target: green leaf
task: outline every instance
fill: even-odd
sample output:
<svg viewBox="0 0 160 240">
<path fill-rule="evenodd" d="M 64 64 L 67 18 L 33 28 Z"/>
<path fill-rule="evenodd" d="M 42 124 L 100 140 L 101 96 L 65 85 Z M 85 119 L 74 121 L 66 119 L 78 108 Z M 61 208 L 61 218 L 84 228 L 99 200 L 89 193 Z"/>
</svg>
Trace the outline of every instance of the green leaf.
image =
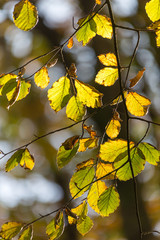
<svg viewBox="0 0 160 240">
<path fill-rule="evenodd" d="M 23 225 L 22 223 L 14 222 L 8 222 L 4 224 L 3 224 L 1 228 L 0 234 L 0 238 L 1 237 L 4 239 L 9 240 L 16 236 L 20 231 Z"/>
<path fill-rule="evenodd" d="M 104 216 L 108 216 L 115 211 L 118 207 L 120 202 L 119 195 L 114 186 L 111 186 L 105 190 L 100 196 L 98 200 L 98 207 L 101 215 Z"/>
<path fill-rule="evenodd" d="M 20 2 L 15 5 L 13 15 L 14 22 L 17 27 L 22 30 L 27 31 L 32 29 L 33 28 L 34 28 L 38 21 L 38 13 L 36 7 L 28 0 L 21 0 Z"/>
<path fill-rule="evenodd" d="M 69 188 L 70 188 L 70 192 L 72 196 L 74 199 L 80 197 L 84 192 L 88 190 L 90 186 L 89 184 L 93 181 L 95 173 L 94 167 L 92 166 L 88 166 L 81 169 L 76 172 L 75 172 L 70 181 Z"/>
<path fill-rule="evenodd" d="M 141 150 L 145 157 L 146 161 L 150 163 L 151 164 L 157 166 L 160 161 L 160 156 L 159 152 L 155 147 L 148 143 L 143 142 L 139 144 L 138 147 Z"/>
<path fill-rule="evenodd" d="M 160 0 L 152 0 L 148 2 L 147 2 L 145 7 L 146 11 L 147 14 L 151 21 L 154 22 L 160 19 Z"/>
<path fill-rule="evenodd" d="M 64 145 L 62 144 L 58 151 L 57 156 L 57 162 L 58 168 L 61 168 L 68 164 L 71 160 L 76 154 L 78 150 L 79 146 L 79 142 L 78 142 L 70 149 L 66 150 Z"/>
<path fill-rule="evenodd" d="M 53 83 L 52 88 L 51 87 L 48 91 L 48 98 L 50 102 L 51 107 L 57 112 L 61 110 L 66 105 L 69 100 L 70 96 L 70 80 L 66 77 L 61 77 L 59 80 Z"/>
<path fill-rule="evenodd" d="M 78 221 L 77 225 L 77 229 L 82 236 L 83 236 L 89 232 L 93 226 L 93 222 L 90 217 L 86 216 L 82 221 Z"/>
<path fill-rule="evenodd" d="M 56 217 L 52 219 L 50 223 L 47 225 L 46 232 L 49 237 L 49 240 L 51 240 L 58 239 L 63 233 L 65 225 L 64 224 L 63 211 L 59 213 Z"/>
<path fill-rule="evenodd" d="M 66 113 L 67 117 L 75 121 L 76 122 L 81 121 L 83 117 L 85 114 L 86 110 L 84 105 L 82 104 L 77 97 L 73 96 L 69 101 L 66 109 Z"/>
<path fill-rule="evenodd" d="M 126 154 L 118 161 L 114 163 L 114 165 L 115 169 L 119 169 L 117 168 L 121 167 L 117 172 L 117 174 L 116 175 L 119 180 L 126 181 L 133 178 L 131 169 L 130 164 L 128 161 L 128 154 Z M 130 152 L 130 157 L 133 170 L 134 176 L 136 176 L 140 173 L 141 173 L 144 168 L 145 162 L 146 162 L 145 157 L 142 152 L 139 148 L 133 148 Z"/>
<path fill-rule="evenodd" d="M 32 226 L 30 226 L 23 231 L 18 239 L 19 240 L 32 240 L 33 236 L 33 233 Z"/>
</svg>

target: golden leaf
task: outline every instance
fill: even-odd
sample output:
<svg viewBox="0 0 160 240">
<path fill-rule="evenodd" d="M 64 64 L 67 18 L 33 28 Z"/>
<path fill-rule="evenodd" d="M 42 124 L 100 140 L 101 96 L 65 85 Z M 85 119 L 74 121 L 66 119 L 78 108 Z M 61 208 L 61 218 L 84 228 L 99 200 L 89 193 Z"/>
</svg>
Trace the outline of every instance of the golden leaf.
<svg viewBox="0 0 160 240">
<path fill-rule="evenodd" d="M 135 86 L 141 79 L 142 78 L 145 71 L 145 68 L 140 71 L 138 73 L 134 78 L 130 79 L 130 83 L 129 87 L 131 88 Z"/>
</svg>

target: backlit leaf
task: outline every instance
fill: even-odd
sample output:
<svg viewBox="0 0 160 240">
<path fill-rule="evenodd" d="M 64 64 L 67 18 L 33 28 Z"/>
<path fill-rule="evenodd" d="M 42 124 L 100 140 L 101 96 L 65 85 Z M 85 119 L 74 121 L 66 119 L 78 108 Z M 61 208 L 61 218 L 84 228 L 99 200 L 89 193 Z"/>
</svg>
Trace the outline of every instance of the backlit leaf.
<svg viewBox="0 0 160 240">
<path fill-rule="evenodd" d="M 93 222 L 90 217 L 86 216 L 83 220 L 79 221 L 78 221 L 77 225 L 77 229 L 82 236 L 83 236 L 89 232 L 93 226 Z"/>
<path fill-rule="evenodd" d="M 155 147 L 148 143 L 143 142 L 139 144 L 138 147 L 141 150 L 145 157 L 146 161 L 150 163 L 151 164 L 157 166 L 160 161 L 160 156 L 159 152 Z"/>
<path fill-rule="evenodd" d="M 60 79 L 53 83 L 52 87 L 48 90 L 48 98 L 50 102 L 51 107 L 57 112 L 61 110 L 67 103 L 69 101 L 70 95 L 70 80 L 66 77 L 61 77 Z"/>
<path fill-rule="evenodd" d="M 106 53 L 108 54 L 102 54 L 98 56 L 99 59 L 102 64 L 106 66 L 117 66 L 117 60 L 115 54 L 111 53 Z"/>
<path fill-rule="evenodd" d="M 57 155 L 57 162 L 58 168 L 61 168 L 68 164 L 71 160 L 76 154 L 78 150 L 79 146 L 79 142 L 75 141 L 75 144 L 71 145 L 73 146 L 67 150 L 66 147 L 67 146 L 62 144 L 59 149 Z"/>
<path fill-rule="evenodd" d="M 1 237 L 6 240 L 10 240 L 17 235 L 20 231 L 23 225 L 22 223 L 14 222 L 8 222 L 2 225 L 0 233 L 0 237 Z"/>
<path fill-rule="evenodd" d="M 140 173 L 141 173 L 144 168 L 145 162 L 145 157 L 142 152 L 139 148 L 133 148 L 130 152 L 130 157 L 133 170 L 134 176 L 136 176 Z M 114 165 L 115 169 L 122 167 L 117 171 L 116 175 L 119 180 L 126 181 L 132 178 L 133 178 L 131 169 L 130 164 L 131 163 L 127 162 L 128 160 L 128 154 L 125 154 L 127 155 L 123 157 L 122 160 L 115 162 Z"/>
<path fill-rule="evenodd" d="M 102 98 L 103 94 L 101 93 L 93 87 L 88 84 L 86 84 L 80 81 L 76 80 L 75 81 L 75 86 L 77 90 L 77 96 L 81 102 L 87 106 L 87 107 L 98 108 L 96 107 L 101 107 L 102 105 Z"/>
<path fill-rule="evenodd" d="M 146 11 L 147 14 L 151 21 L 154 22 L 160 19 L 160 0 L 149 0 L 151 1 L 147 2 L 145 7 Z"/>
<path fill-rule="evenodd" d="M 95 81 L 96 83 L 106 86 L 111 86 L 115 83 L 118 78 L 118 69 L 114 68 L 107 67 L 102 69 L 101 69 L 96 76 Z"/>
<path fill-rule="evenodd" d="M 14 74 L 5 74 L 7 75 L 3 74 L 1 75 L 0 76 L 0 95 L 5 94 L 7 93 L 3 93 L 3 89 L 6 83 L 10 82 L 11 84 L 12 81 L 16 81 L 16 80 L 18 76 Z"/>
<path fill-rule="evenodd" d="M 86 131 L 87 129 L 88 134 L 92 137 L 90 138 L 95 138 L 97 134 L 95 130 L 91 129 L 93 128 L 92 124 L 91 126 L 88 126 L 84 124 L 83 127 Z"/>
<path fill-rule="evenodd" d="M 32 226 L 30 226 L 23 231 L 18 239 L 19 240 L 32 240 L 33 236 L 33 233 Z"/>
<path fill-rule="evenodd" d="M 17 82 L 17 85 L 14 91 L 10 100 L 9 99 L 9 103 L 7 108 L 9 109 L 17 100 L 20 92 L 21 82 L 19 79 Z"/>
<path fill-rule="evenodd" d="M 73 46 L 73 37 L 71 37 L 68 42 L 67 46 L 70 50 Z"/>
<path fill-rule="evenodd" d="M 32 156 L 27 148 L 23 151 L 20 162 L 20 166 L 26 168 L 24 169 L 28 169 L 32 170 L 34 166 L 35 165 L 33 156 Z"/>
<path fill-rule="evenodd" d="M 48 71 L 46 67 L 44 67 L 36 73 L 34 77 L 34 80 L 37 86 L 42 88 L 43 89 L 47 87 L 49 83 L 49 78 L 50 80 L 48 73 Z"/>
<path fill-rule="evenodd" d="M 153 22 L 148 28 L 148 29 L 155 30 L 156 35 L 156 39 L 157 47 L 160 47 L 160 19 L 159 21 Z"/>
<path fill-rule="evenodd" d="M 70 192 L 72 196 L 74 199 L 81 196 L 84 192 L 88 190 L 90 186 L 89 184 L 93 181 L 95 173 L 94 167 L 92 166 L 88 166 L 86 167 L 81 169 L 76 172 L 75 172 L 70 181 L 69 188 L 70 188 Z"/>
<path fill-rule="evenodd" d="M 130 83 L 129 87 L 131 88 L 135 86 L 141 79 L 142 78 L 145 71 L 145 67 L 144 69 L 138 72 L 138 73 L 134 78 L 130 79 Z"/>
<path fill-rule="evenodd" d="M 65 150 L 69 150 L 73 149 L 74 145 L 78 142 L 79 136 L 80 135 L 76 135 L 72 137 L 71 137 L 64 141 L 66 142 L 62 143 L 62 146 L 64 146 Z"/>
<path fill-rule="evenodd" d="M 103 15 L 97 14 L 96 14 L 93 19 L 96 24 L 96 33 L 104 38 L 106 38 L 111 39 L 113 34 L 113 30 L 112 26 L 111 19 Z"/>
<path fill-rule="evenodd" d="M 89 192 L 87 198 L 88 203 L 93 210 L 98 213 L 99 213 L 99 208 L 97 206 L 97 202 L 101 194 L 105 191 L 107 187 L 103 181 L 98 181 L 94 183 L 93 183 Z"/>
<path fill-rule="evenodd" d="M 118 136 L 121 129 L 121 125 L 120 121 L 113 118 L 112 118 L 110 122 L 107 124 L 106 129 L 106 134 L 112 139 L 116 138 Z"/>
<path fill-rule="evenodd" d="M 20 29 L 25 31 L 32 30 L 30 29 L 34 28 L 38 21 L 38 15 L 37 8 L 28 0 L 22 0 L 16 4 L 14 8 L 13 17 L 15 25 Z"/>
<path fill-rule="evenodd" d="M 143 116 L 147 114 L 148 108 L 151 103 L 151 101 L 147 98 L 143 96 L 138 94 L 135 92 L 129 92 L 126 98 L 126 105 L 128 110 L 132 115 L 139 116 Z"/>
<path fill-rule="evenodd" d="M 95 0 L 96 4 L 100 4 L 99 5 L 101 4 L 101 0 Z"/>
<path fill-rule="evenodd" d="M 81 220 L 87 216 L 88 210 L 87 204 L 84 200 L 81 204 L 76 207 L 71 209 L 72 212 L 77 215 L 77 219 L 74 218 L 76 217 L 68 216 L 68 220 L 69 224 L 76 224 L 77 222 L 77 220 Z"/>
<path fill-rule="evenodd" d="M 83 138 L 85 139 L 80 139 L 80 145 L 78 150 L 79 152 L 83 152 L 87 150 L 87 148 L 90 149 L 97 147 L 98 139 L 99 138 Z"/>
<path fill-rule="evenodd" d="M 95 161 L 95 160 L 91 158 L 92 159 L 90 159 L 86 161 L 84 161 L 76 165 L 77 170 L 79 170 L 88 166 L 92 167 L 93 165 L 94 167 Z"/>
<path fill-rule="evenodd" d="M 104 177 L 103 180 L 104 179 L 115 179 L 115 173 L 113 172 L 114 170 L 112 164 L 102 163 L 104 162 L 99 162 L 97 165 L 96 171 L 96 175 L 97 179 L 98 179 L 102 177 Z M 105 177 L 103 176 L 107 176 Z M 114 173 L 111 173 L 112 172 Z M 109 174 L 110 173 L 112 174 Z"/>
<path fill-rule="evenodd" d="M 118 207 L 120 202 L 119 195 L 114 186 L 111 186 L 105 190 L 100 196 L 98 200 L 98 207 L 101 215 L 104 216 L 108 216 L 115 211 Z"/>
<path fill-rule="evenodd" d="M 79 101 L 78 97 L 73 96 L 69 101 L 67 105 L 66 112 L 67 117 L 75 121 L 76 122 L 81 121 L 83 117 L 84 116 L 86 111 L 85 107 L 82 103 L 82 102 Z"/>
<path fill-rule="evenodd" d="M 59 215 L 58 213 L 58 218 L 57 216 L 51 220 L 51 222 L 47 225 L 46 232 L 49 237 L 49 240 L 51 240 L 58 239 L 63 233 L 65 225 L 64 224 L 63 211 L 61 211 Z"/>
<path fill-rule="evenodd" d="M 109 162 L 114 162 L 117 157 L 122 153 L 126 152 L 127 150 L 127 142 L 126 140 L 118 139 L 116 140 L 109 140 L 103 144 L 100 145 L 100 153 L 99 155 L 102 160 Z M 131 149 L 134 145 L 134 143 L 132 142 L 130 142 L 130 147 Z"/>
</svg>

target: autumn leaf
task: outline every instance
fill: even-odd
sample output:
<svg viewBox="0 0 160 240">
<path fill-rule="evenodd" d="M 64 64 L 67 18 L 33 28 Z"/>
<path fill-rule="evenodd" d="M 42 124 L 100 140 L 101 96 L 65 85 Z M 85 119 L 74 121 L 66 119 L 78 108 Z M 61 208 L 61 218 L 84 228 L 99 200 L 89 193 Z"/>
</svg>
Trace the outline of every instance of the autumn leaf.
<svg viewBox="0 0 160 240">
<path fill-rule="evenodd" d="M 76 165 L 77 170 L 83 169 L 84 168 L 88 166 L 91 167 L 93 167 L 95 163 L 95 160 L 91 158 L 91 159 L 84 161 Z"/>
<path fill-rule="evenodd" d="M 147 162 L 153 165 L 157 166 L 160 161 L 160 156 L 159 152 L 155 147 L 148 143 L 142 142 L 138 145 L 138 147 L 142 152 L 144 155 Z"/>
<path fill-rule="evenodd" d="M 1 236 L 4 240 L 8 240 L 14 238 L 20 231 L 23 226 L 23 224 L 22 223 L 14 222 L 8 222 L 4 224 L 3 224 L 1 228 L 0 234 L 0 238 Z"/>
<path fill-rule="evenodd" d="M 151 101 L 147 98 L 135 92 L 129 92 L 126 97 L 126 105 L 128 110 L 132 115 L 139 116 L 143 116 L 147 114 L 149 105 L 151 104 Z"/>
<path fill-rule="evenodd" d="M 98 138 L 82 138 L 84 139 L 80 139 L 80 145 L 78 150 L 79 152 L 83 152 L 87 150 L 87 148 L 90 149 L 97 147 L 98 142 Z"/>
<path fill-rule="evenodd" d="M 73 37 L 71 37 L 68 42 L 67 46 L 70 50 L 73 46 Z"/>
<path fill-rule="evenodd" d="M 91 126 L 88 126 L 84 124 L 83 127 L 88 133 L 89 134 L 91 138 L 95 138 L 97 134 L 95 130 L 91 129 L 93 128 L 92 124 Z"/>
<path fill-rule="evenodd" d="M 33 236 L 33 233 L 32 226 L 30 226 L 23 231 L 18 239 L 19 240 L 32 240 Z"/>
<path fill-rule="evenodd" d="M 115 66 L 116 68 L 117 64 L 117 60 L 115 54 L 111 53 L 106 53 L 108 54 L 102 54 L 98 56 L 99 59 L 102 64 L 106 66 Z"/>
<path fill-rule="evenodd" d="M 71 76 L 69 77 L 74 79 L 77 78 L 76 72 L 77 74 L 77 69 L 75 63 L 72 63 L 69 68 L 68 71 L 68 75 Z"/>
<path fill-rule="evenodd" d="M 96 171 L 96 175 L 97 179 L 104 177 L 103 179 L 115 179 L 116 177 L 114 172 L 114 168 L 113 168 L 112 164 L 106 163 L 102 163 L 104 162 L 99 161 L 97 165 Z"/>
<path fill-rule="evenodd" d="M 116 138 L 118 136 L 121 129 L 121 124 L 119 120 L 112 118 L 110 122 L 107 124 L 106 129 L 106 134 L 112 139 Z"/>
<path fill-rule="evenodd" d="M 155 30 L 156 35 L 156 39 L 157 47 L 160 47 L 160 19 L 159 21 L 153 22 L 148 28 L 148 29 Z"/>
<path fill-rule="evenodd" d="M 118 69 L 114 68 L 113 68 L 108 67 L 101 69 L 96 76 L 95 81 L 97 83 L 101 85 L 107 86 L 111 86 L 115 83 L 118 78 Z"/>
<path fill-rule="evenodd" d="M 48 90 L 48 98 L 50 102 L 51 107 L 57 112 L 61 110 L 66 105 L 69 100 L 70 96 L 70 80 L 66 77 L 61 77 L 60 79 L 53 83 L 52 87 Z"/>
<path fill-rule="evenodd" d="M 52 240 L 57 239 L 63 234 L 64 228 L 65 227 L 64 220 L 63 212 L 62 210 L 59 214 L 58 212 L 58 216 L 57 214 L 56 217 L 53 218 L 47 226 L 46 230 L 46 234 L 49 236 L 49 240 Z"/>
<path fill-rule="evenodd" d="M 149 0 L 151 1 L 147 2 L 145 7 L 146 11 L 147 14 L 151 21 L 154 22 L 160 19 L 160 0 Z"/>
<path fill-rule="evenodd" d="M 99 5 L 101 4 L 101 0 L 95 0 L 96 4 L 100 4 Z"/>
<path fill-rule="evenodd" d="M 67 117 L 71 119 L 76 122 L 81 121 L 83 117 L 85 114 L 86 110 L 84 104 L 81 102 L 80 101 L 78 98 L 78 97 L 73 96 L 69 101 L 67 105 L 66 112 Z"/>
<path fill-rule="evenodd" d="M 84 201 L 76 207 L 71 209 L 71 212 L 77 216 L 77 217 L 76 219 L 74 215 L 74 217 L 70 215 L 68 215 L 68 220 L 69 224 L 76 224 L 79 218 L 80 220 L 86 217 L 88 212 L 87 204 L 86 201 Z"/>
<path fill-rule="evenodd" d="M 48 71 L 46 67 L 44 67 L 36 73 L 34 77 L 34 80 L 37 86 L 42 88 L 43 89 L 47 87 L 49 83 L 49 78 L 50 80 L 48 73 Z"/>
<path fill-rule="evenodd" d="M 112 26 L 111 19 L 107 17 L 104 15 L 96 14 L 93 19 L 93 20 L 96 24 L 96 33 L 104 38 L 106 38 L 111 39 L 113 34 L 113 30 Z"/>
<path fill-rule="evenodd" d="M 134 78 L 130 79 L 130 83 L 129 87 L 131 88 L 135 86 L 142 78 L 145 71 L 145 68 L 140 71 L 138 73 Z"/>
<path fill-rule="evenodd" d="M 111 105 L 115 105 L 121 103 L 123 101 L 122 96 L 123 95 L 119 95 L 118 97 L 114 99 L 110 105 L 113 106 Z M 128 91 L 123 91 L 124 96 L 125 100 L 128 93 Z"/>
<path fill-rule="evenodd" d="M 86 235 L 91 229 L 93 226 L 93 222 L 90 217 L 86 216 L 83 220 L 78 222 L 77 225 L 77 229 L 82 236 Z"/>
<path fill-rule="evenodd" d="M 34 28 L 38 21 L 38 15 L 37 8 L 28 0 L 22 0 L 16 4 L 14 8 L 13 17 L 15 25 L 20 29 L 25 31 L 32 30 L 30 29 Z"/>
<path fill-rule="evenodd" d="M 75 86 L 77 90 L 77 96 L 82 103 L 88 107 L 94 108 L 101 107 L 102 105 L 102 98 L 103 94 L 101 93 L 93 87 L 88 84 L 82 83 L 84 82 L 78 81 L 76 78 L 75 82 Z"/>
</svg>

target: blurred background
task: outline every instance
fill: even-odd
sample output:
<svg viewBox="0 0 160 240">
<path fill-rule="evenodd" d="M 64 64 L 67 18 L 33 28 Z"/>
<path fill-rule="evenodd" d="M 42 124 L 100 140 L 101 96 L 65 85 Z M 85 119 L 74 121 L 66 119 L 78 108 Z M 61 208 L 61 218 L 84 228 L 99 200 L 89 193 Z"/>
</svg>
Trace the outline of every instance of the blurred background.
<svg viewBox="0 0 160 240">
<path fill-rule="evenodd" d="M 69 165 L 58 171 L 56 164 L 56 154 L 59 147 L 67 138 L 81 133 L 81 125 L 41 139 L 28 147 L 35 160 L 35 166 L 32 172 L 18 166 L 9 173 L 5 173 L 5 164 L 9 156 L 0 161 L 0 226 L 7 221 L 20 221 L 28 223 L 38 217 L 62 206 L 70 197 L 68 185 L 77 163 L 86 160 L 97 153 L 95 150 L 89 150 L 85 153 L 79 153 Z M 79 18 L 87 15 L 94 5 L 94 0 L 38 0 L 30 1 L 37 6 L 39 14 L 39 21 L 37 25 L 32 31 L 24 32 L 15 27 L 12 18 L 13 8 L 18 1 L 0 0 L 0 73 L 10 72 L 35 57 L 44 53 L 61 44 L 74 32 L 73 25 L 73 16 L 75 28 Z M 47 90 L 52 86 L 53 82 L 65 74 L 65 69 L 59 55 L 58 62 L 54 67 L 49 70 L 50 84 L 44 91 L 34 85 L 33 78 L 30 94 L 23 100 L 12 106 L 8 112 L 6 108 L 6 101 L 5 97 L 0 97 L 0 149 L 5 153 L 28 142 L 38 136 L 74 123 L 66 117 L 65 108 L 56 114 L 51 108 L 47 99 Z M 127 182 L 118 182 L 118 188 L 121 198 L 121 205 L 116 212 L 107 218 L 100 217 L 89 208 L 89 213 L 94 222 L 94 227 L 84 238 L 76 231 L 75 226 L 67 226 L 63 235 L 60 239 L 67 240 L 71 239 L 76 240 L 138 240 L 138 228 L 135 209 L 133 186 L 132 180 Z M 130 73 L 129 78 L 134 77 L 140 69 L 146 68 L 143 80 L 135 89 L 152 100 L 149 114 L 145 117 L 156 122 L 160 122 L 160 50 L 156 46 L 154 33 L 141 32 L 140 45 Z M 97 59 L 98 54 L 114 52 L 113 41 L 97 36 L 84 48 L 76 40 L 72 49 L 64 48 L 64 55 L 68 68 L 72 62 L 76 63 L 78 79 L 91 84 L 104 93 L 103 103 L 109 100 L 119 91 L 117 83 L 109 89 L 94 83 L 95 74 L 103 67 Z M 141 219 L 144 231 L 160 230 L 160 168 L 146 164 L 145 170 L 137 177 Z M 111 2 L 117 23 L 124 26 L 144 28 L 151 23 L 145 12 L 146 0 L 112 0 Z M 118 34 L 119 51 L 122 66 L 127 66 L 132 55 L 138 36 L 135 32 L 119 29 Z M 87 122 L 88 126 L 93 124 L 99 135 L 103 134 L 106 125 L 112 115 L 111 107 L 105 109 Z M 143 136 L 147 128 L 147 123 L 132 120 L 130 132 L 133 141 L 138 142 Z M 42 220 L 34 224 L 34 240 L 43 240 L 48 238 L 45 232 L 46 225 L 53 216 Z M 145 141 L 154 145 L 159 149 L 160 145 L 160 128 L 152 125 Z M 26 67 L 26 76 L 31 75 L 46 62 L 48 58 L 44 58 L 35 61 Z M 120 137 L 126 139 L 123 107 L 121 105 L 119 110 L 123 123 Z M 160 236 L 156 234 L 150 234 L 142 239 L 159 240 Z M 71 205 L 72 208 L 82 200 L 75 200 Z M 100 14 L 108 14 L 107 6 Z M 124 71 L 123 76 L 125 80 L 126 71 Z"/>
</svg>

